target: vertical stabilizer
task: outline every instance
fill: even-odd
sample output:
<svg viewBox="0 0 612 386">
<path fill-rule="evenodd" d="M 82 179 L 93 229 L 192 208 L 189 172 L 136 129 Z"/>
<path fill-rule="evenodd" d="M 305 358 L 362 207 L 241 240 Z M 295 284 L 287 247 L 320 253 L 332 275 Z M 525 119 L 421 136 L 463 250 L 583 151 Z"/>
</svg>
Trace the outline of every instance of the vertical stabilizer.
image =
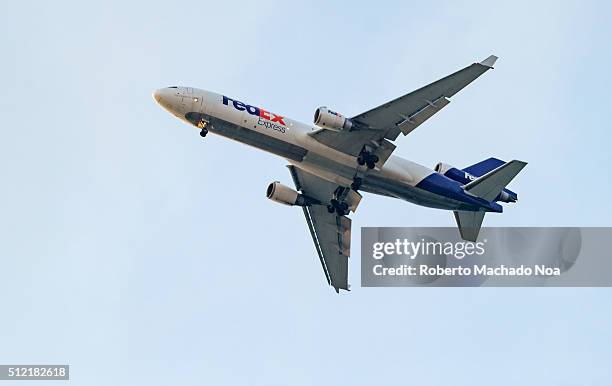
<svg viewBox="0 0 612 386">
<path fill-rule="evenodd" d="M 484 216 L 486 212 L 454 211 L 455 218 L 462 238 L 468 241 L 476 241 L 483 221 Z"/>
<path fill-rule="evenodd" d="M 502 165 L 494 169 L 473 181 L 463 186 L 464 190 L 473 195 L 489 201 L 493 201 L 520 171 L 525 167 L 527 163 L 521 161 L 513 160 Z M 455 218 L 462 238 L 469 241 L 476 241 L 484 219 L 485 211 L 454 211 Z"/>
<path fill-rule="evenodd" d="M 470 174 L 475 177 L 480 177 L 489 172 L 501 166 L 507 162 L 492 157 L 477 163 L 473 165 L 467 167 L 462 170 Z"/>
</svg>

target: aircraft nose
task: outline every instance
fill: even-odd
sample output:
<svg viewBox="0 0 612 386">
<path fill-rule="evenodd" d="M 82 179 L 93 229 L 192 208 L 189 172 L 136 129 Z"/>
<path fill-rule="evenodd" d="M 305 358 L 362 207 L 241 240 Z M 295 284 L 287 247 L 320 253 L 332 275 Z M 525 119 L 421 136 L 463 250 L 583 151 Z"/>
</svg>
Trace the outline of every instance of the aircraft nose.
<svg viewBox="0 0 612 386">
<path fill-rule="evenodd" d="M 157 103 L 161 103 L 163 91 L 163 89 L 158 89 L 154 91 L 152 95 L 154 99 Z"/>
<path fill-rule="evenodd" d="M 199 101 L 199 97 L 188 91 L 189 88 L 174 86 L 156 89 L 152 94 L 154 100 L 164 109 L 180 119 L 184 119 L 186 113 L 190 112 L 194 107 L 195 102 Z M 190 96 L 186 94 L 191 93 Z"/>
<path fill-rule="evenodd" d="M 176 87 L 167 87 L 165 88 L 161 88 L 154 91 L 152 95 L 155 101 L 165 109 L 171 112 L 176 109 L 178 105 L 177 103 L 178 99 L 177 98 Z"/>
</svg>

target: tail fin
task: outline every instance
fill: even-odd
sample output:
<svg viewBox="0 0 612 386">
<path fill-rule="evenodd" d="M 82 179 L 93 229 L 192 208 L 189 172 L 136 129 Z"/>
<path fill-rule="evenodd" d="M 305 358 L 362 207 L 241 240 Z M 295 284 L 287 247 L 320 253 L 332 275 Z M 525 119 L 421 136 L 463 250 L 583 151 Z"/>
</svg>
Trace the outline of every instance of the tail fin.
<svg viewBox="0 0 612 386">
<path fill-rule="evenodd" d="M 493 201 L 505 187 L 528 163 L 525 162 L 513 160 L 498 167 L 464 186 L 465 191 L 489 201 Z M 473 212 L 467 211 L 454 211 L 455 218 L 462 238 L 469 241 L 476 241 L 486 212 L 484 211 Z"/>
<path fill-rule="evenodd" d="M 465 240 L 470 241 L 476 241 L 481 227 L 484 216 L 486 212 L 454 211 L 455 218 L 460 232 L 461 237 Z"/>
<path fill-rule="evenodd" d="M 465 168 L 462 170 L 475 177 L 480 177 L 485 174 L 497 168 L 505 163 L 505 162 L 496 158 L 490 158 L 472 165 Z"/>
<path fill-rule="evenodd" d="M 465 191 L 489 201 L 493 201 L 505 187 L 528 163 L 525 162 L 513 160 L 489 172 L 464 186 Z"/>
</svg>

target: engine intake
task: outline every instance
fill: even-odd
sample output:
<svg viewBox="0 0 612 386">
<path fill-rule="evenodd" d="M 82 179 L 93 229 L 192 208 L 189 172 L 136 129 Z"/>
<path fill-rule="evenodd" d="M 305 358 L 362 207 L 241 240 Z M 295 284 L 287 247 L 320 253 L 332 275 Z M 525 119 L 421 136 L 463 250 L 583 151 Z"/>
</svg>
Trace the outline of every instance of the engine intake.
<svg viewBox="0 0 612 386">
<path fill-rule="evenodd" d="M 440 162 L 435 165 L 434 170 L 440 174 L 445 175 L 445 176 L 454 180 L 465 184 L 475 179 L 475 177 L 464 171 L 449 164 L 444 163 Z"/>
<path fill-rule="evenodd" d="M 267 188 L 266 195 L 268 199 L 285 205 L 294 206 L 294 205 L 301 206 L 307 206 L 315 203 L 317 201 L 298 193 L 297 191 L 280 183 L 279 181 L 273 181 Z"/>
<path fill-rule="evenodd" d="M 354 126 L 351 120 L 336 112 L 335 112 L 324 106 L 319 108 L 315 111 L 314 118 L 314 124 L 320 127 L 336 131 L 348 131 Z"/>
<path fill-rule="evenodd" d="M 442 162 L 440 162 L 435 165 L 434 170 L 439 173 L 444 175 L 447 171 L 454 168 L 453 166 Z"/>
</svg>

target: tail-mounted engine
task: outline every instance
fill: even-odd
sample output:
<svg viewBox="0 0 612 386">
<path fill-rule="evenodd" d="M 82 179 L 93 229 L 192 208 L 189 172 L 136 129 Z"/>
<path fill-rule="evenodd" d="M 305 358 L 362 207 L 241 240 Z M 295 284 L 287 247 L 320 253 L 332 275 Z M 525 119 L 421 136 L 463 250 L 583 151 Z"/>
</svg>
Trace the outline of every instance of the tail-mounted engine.
<svg viewBox="0 0 612 386">
<path fill-rule="evenodd" d="M 465 184 L 475 179 L 475 177 L 470 174 L 451 165 L 441 162 L 440 162 L 435 165 L 434 170 L 439 173 L 451 179 Z"/>
<path fill-rule="evenodd" d="M 298 206 L 307 206 L 316 203 L 316 200 L 310 198 L 299 193 L 295 190 L 282 184 L 278 180 L 269 184 L 266 193 L 267 198 L 279 203 L 291 206 L 297 205 Z"/>
<path fill-rule="evenodd" d="M 350 131 L 353 126 L 353 122 L 349 119 L 338 113 L 333 111 L 326 107 L 320 107 L 315 111 L 314 118 L 314 124 L 320 127 L 331 130 L 338 131 Z"/>
</svg>

